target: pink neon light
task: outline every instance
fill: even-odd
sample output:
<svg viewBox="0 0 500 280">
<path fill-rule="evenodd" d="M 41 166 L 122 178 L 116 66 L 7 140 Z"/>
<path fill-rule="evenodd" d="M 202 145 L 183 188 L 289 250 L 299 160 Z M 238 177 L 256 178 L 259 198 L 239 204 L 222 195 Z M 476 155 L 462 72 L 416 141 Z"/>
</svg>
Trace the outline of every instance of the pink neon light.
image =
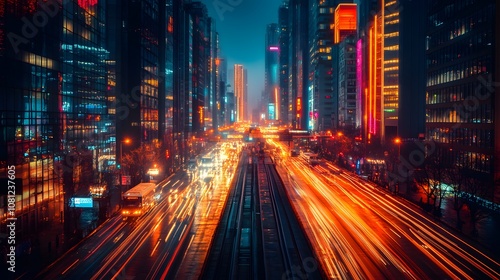
<svg viewBox="0 0 500 280">
<path fill-rule="evenodd" d="M 363 87 L 362 64 L 362 39 L 359 39 L 356 44 L 356 61 L 357 95 L 357 106 L 356 110 L 359 117 L 357 120 L 361 123 L 364 123 L 364 113 L 362 109 L 363 107 L 362 105 L 364 100 L 363 99 L 363 91 L 364 85 Z"/>
<path fill-rule="evenodd" d="M 278 51 L 279 49 L 279 47 L 275 46 L 271 46 L 270 45 L 269 50 L 274 51 Z"/>
</svg>

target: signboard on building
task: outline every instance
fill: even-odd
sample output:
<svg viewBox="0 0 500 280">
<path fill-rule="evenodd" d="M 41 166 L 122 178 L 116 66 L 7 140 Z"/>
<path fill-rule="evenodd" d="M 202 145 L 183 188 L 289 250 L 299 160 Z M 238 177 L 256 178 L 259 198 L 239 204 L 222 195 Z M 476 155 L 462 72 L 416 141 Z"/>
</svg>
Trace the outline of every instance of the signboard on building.
<svg viewBox="0 0 500 280">
<path fill-rule="evenodd" d="M 129 175 L 122 175 L 122 185 L 131 185 L 131 176 Z"/>
<path fill-rule="evenodd" d="M 93 198 L 91 197 L 73 197 L 70 199 L 69 206 L 69 207 L 80 208 L 92 208 L 93 206 Z"/>
</svg>

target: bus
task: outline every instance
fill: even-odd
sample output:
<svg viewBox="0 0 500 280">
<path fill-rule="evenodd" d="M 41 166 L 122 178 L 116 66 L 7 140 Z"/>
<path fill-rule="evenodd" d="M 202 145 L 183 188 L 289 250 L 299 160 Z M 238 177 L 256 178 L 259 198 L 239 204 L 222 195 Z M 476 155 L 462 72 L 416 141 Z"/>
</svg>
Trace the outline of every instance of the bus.
<svg viewBox="0 0 500 280">
<path fill-rule="evenodd" d="M 211 155 L 206 156 L 202 157 L 201 162 L 201 168 L 204 169 L 210 169 L 214 168 L 214 163 L 213 156 Z"/>
<path fill-rule="evenodd" d="M 304 155 L 308 163 L 312 166 L 319 164 L 320 160 L 319 159 L 318 154 L 310 153 L 304 153 Z"/>
<path fill-rule="evenodd" d="M 122 215 L 124 218 L 129 217 L 140 217 L 145 213 L 153 206 L 154 206 L 157 198 L 156 189 L 156 183 L 141 183 L 123 193 L 122 198 Z"/>
<path fill-rule="evenodd" d="M 200 160 L 197 158 L 190 158 L 187 164 L 187 170 L 188 174 L 192 174 L 196 173 L 197 170 L 200 164 Z"/>
</svg>

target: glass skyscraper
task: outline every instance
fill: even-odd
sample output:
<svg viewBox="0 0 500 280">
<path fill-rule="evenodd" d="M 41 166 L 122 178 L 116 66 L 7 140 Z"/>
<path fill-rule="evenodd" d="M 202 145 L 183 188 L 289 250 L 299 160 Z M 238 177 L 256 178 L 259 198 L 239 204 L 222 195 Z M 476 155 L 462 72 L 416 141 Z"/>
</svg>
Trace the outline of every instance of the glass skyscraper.
<svg viewBox="0 0 500 280">
<path fill-rule="evenodd" d="M 443 164 L 457 166 L 469 172 L 471 176 L 483 179 L 487 182 L 493 182 L 495 145 L 495 134 L 499 123 L 495 118 L 495 98 L 496 88 L 492 83 L 496 74 L 495 59 L 499 54 L 498 46 L 494 43 L 498 42 L 498 14 L 494 15 L 497 3 L 492 0 L 470 1 L 450 1 L 434 2 L 429 10 L 427 40 L 426 44 L 427 56 L 426 126 L 426 137 L 435 142 L 443 157 Z"/>
<path fill-rule="evenodd" d="M 0 6 L 0 30 L 0 53 L 1 75 L 0 88 L 1 136 L 0 169 L 4 170 L 8 166 L 15 166 L 19 183 L 16 187 L 16 208 L 21 238 L 53 222 L 64 222 L 69 224 L 69 217 L 64 205 L 72 194 L 89 195 L 90 187 L 103 183 L 104 176 L 113 164 L 112 147 L 114 143 L 114 112 L 111 107 L 112 99 L 108 94 L 107 66 L 108 52 L 105 47 L 105 8 L 101 1 L 65 1 L 63 5 L 58 5 L 56 1 L 1 1 Z M 1 193 L 0 205 L 6 201 Z M 1 205 L 0 211 L 7 209 Z"/>
</svg>

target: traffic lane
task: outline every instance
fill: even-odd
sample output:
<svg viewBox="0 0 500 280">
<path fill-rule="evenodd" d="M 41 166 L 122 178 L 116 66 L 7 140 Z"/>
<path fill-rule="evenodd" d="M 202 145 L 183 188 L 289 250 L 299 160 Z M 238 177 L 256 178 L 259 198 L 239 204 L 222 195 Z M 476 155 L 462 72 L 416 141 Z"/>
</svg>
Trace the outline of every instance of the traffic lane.
<svg viewBox="0 0 500 280">
<path fill-rule="evenodd" d="M 419 269 L 412 271 L 419 267 L 411 263 L 407 265 L 398 257 L 401 251 L 398 247 L 390 249 L 382 241 L 389 238 L 381 234 L 384 230 L 377 229 L 378 224 L 366 224 L 358 214 L 360 202 L 352 199 L 352 197 L 347 198 L 339 192 L 335 192 L 314 174 L 313 170 L 299 161 L 292 160 L 296 177 L 301 177 L 302 182 L 294 187 L 300 188 L 303 200 L 305 200 L 305 208 L 310 205 L 308 213 L 313 213 L 307 219 L 311 224 L 311 228 L 317 230 L 315 234 L 316 238 L 323 237 L 329 242 L 325 244 L 317 244 L 323 252 L 333 251 L 329 255 L 332 260 L 341 260 L 340 264 L 334 261 L 324 263 L 330 270 L 332 274 L 348 273 L 344 276 L 364 275 L 368 277 L 404 277 L 410 272 L 416 275 L 424 274 Z M 341 251 L 341 255 L 334 255 Z M 405 262 L 411 262 L 410 258 Z"/>
<path fill-rule="evenodd" d="M 459 234 L 454 230 L 444 226 L 424 212 L 420 208 L 386 192 L 373 187 L 374 186 L 346 174 L 346 179 L 359 186 L 357 188 L 362 195 L 364 189 L 372 200 L 378 200 L 377 203 L 381 208 L 387 210 L 384 213 L 402 221 L 406 225 L 405 229 L 407 234 L 411 235 L 415 242 L 421 245 L 420 248 L 425 248 L 430 257 L 440 260 L 445 269 L 477 277 L 499 278 L 500 264 L 495 258 L 486 254 L 477 247 L 471 245 L 469 241 Z M 455 262 L 457 266 L 449 264 Z M 384 219 L 391 219 L 388 216 Z M 374 195 L 370 195 L 373 191 Z M 448 260 L 456 260 L 453 262 Z"/>
<path fill-rule="evenodd" d="M 180 243 L 176 242 L 180 235 L 186 234 L 186 223 L 190 222 L 192 210 L 194 206 L 193 192 L 188 187 L 184 191 L 180 192 L 180 196 L 172 206 L 172 208 L 161 207 L 157 207 L 154 215 L 150 217 L 137 226 L 144 228 L 134 236 L 129 242 L 133 244 L 121 253 L 117 260 L 106 264 L 106 269 L 101 271 L 98 278 L 104 277 L 105 278 L 121 276 L 132 276 L 147 279 L 151 278 L 150 274 L 155 275 L 161 271 L 156 267 L 163 265 L 160 263 L 155 263 L 160 255 L 155 252 L 174 252 Z"/>
<path fill-rule="evenodd" d="M 79 245 L 60 258 L 36 277 L 39 279 L 53 279 L 61 277 L 71 278 L 73 275 L 81 277 L 83 275 L 91 275 L 96 272 L 100 265 L 116 248 L 134 229 L 135 225 L 130 223 L 124 222 L 122 217 L 119 215 L 112 218 L 103 224 L 91 235 L 87 238 Z M 174 190 L 183 189 L 183 181 L 185 176 L 182 174 L 177 174 L 159 184 L 162 188 L 163 197 L 167 196 L 165 191 L 170 189 Z"/>
<path fill-rule="evenodd" d="M 99 227 L 93 234 L 62 256 L 35 277 L 38 279 L 55 279 L 63 277 L 68 277 L 68 272 L 84 263 L 93 263 L 103 259 L 118 243 L 122 235 L 129 233 L 133 228 L 123 223 L 121 216 L 115 216 Z"/>
</svg>

